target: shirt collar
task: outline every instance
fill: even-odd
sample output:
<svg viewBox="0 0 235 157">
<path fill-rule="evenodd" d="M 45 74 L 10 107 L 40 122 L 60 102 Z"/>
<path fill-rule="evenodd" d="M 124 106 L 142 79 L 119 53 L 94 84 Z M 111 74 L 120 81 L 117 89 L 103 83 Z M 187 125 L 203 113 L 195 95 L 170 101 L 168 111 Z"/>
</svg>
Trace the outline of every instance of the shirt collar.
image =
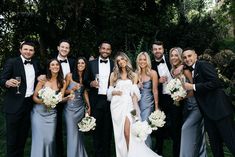
<svg viewBox="0 0 235 157">
<path fill-rule="evenodd" d="M 61 58 L 58 54 L 57 59 L 60 60 L 68 60 L 68 58 L 67 57 L 63 58 Z"/>
<path fill-rule="evenodd" d="M 165 57 L 164 54 L 162 58 L 157 60 L 157 59 L 154 60 L 157 62 L 159 62 L 163 59 L 165 62 Z"/>
<path fill-rule="evenodd" d="M 195 64 L 196 64 L 195 62 L 192 66 L 193 69 L 195 69 Z"/>
<path fill-rule="evenodd" d="M 109 58 L 105 59 L 104 59 L 99 56 L 99 63 L 101 59 L 102 60 L 108 60 L 108 64 L 109 62 Z"/>
<path fill-rule="evenodd" d="M 20 56 L 24 64 L 25 60 L 30 61 L 32 60 L 30 59 L 25 59 L 21 54 Z"/>
</svg>

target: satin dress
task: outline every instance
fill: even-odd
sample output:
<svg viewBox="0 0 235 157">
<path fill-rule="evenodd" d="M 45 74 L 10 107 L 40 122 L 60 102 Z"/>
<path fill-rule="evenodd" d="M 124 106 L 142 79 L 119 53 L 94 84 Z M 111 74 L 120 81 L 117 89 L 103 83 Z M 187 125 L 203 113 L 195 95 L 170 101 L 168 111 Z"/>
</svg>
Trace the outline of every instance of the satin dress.
<svg viewBox="0 0 235 157">
<path fill-rule="evenodd" d="M 107 97 L 108 95 L 108 100 L 111 100 L 111 104 L 110 106 L 113 125 L 115 143 L 116 157 L 158 157 L 160 156 L 155 153 L 146 145 L 144 141 L 139 140 L 133 135 L 131 130 L 133 122 L 133 119 L 130 113 L 134 108 L 133 106 L 132 97 L 134 93 L 140 100 L 140 93 L 138 88 L 137 85 L 133 85 L 132 81 L 128 79 L 124 80 L 118 80 L 116 86 L 114 87 L 110 86 L 108 92 Z M 128 118 L 130 122 L 130 134 L 129 145 L 129 149 L 127 149 L 127 146 L 124 134 L 124 126 L 126 118 Z M 122 91 L 122 95 L 120 96 L 116 95 L 112 96 L 112 91 L 115 91 L 113 90 L 118 90 Z"/>
<path fill-rule="evenodd" d="M 31 156 L 32 157 L 55 157 L 56 155 L 55 135 L 57 119 L 57 112 L 55 108 L 54 109 L 50 109 L 46 108 L 46 106 L 42 104 L 35 104 L 31 112 L 31 116 L 32 136 Z"/>
<path fill-rule="evenodd" d="M 152 91 L 152 80 L 148 80 L 148 81 L 143 82 L 143 86 L 140 89 L 141 98 L 139 102 L 140 112 L 141 110 L 140 114 L 142 121 L 143 121 L 147 120 L 151 113 L 153 112 L 154 108 L 154 99 Z M 150 135 L 149 135 L 146 140 L 145 142 L 147 146 L 151 148 L 152 142 Z"/>
<path fill-rule="evenodd" d="M 79 131 L 77 124 L 81 121 L 85 114 L 85 105 L 83 100 L 84 86 L 81 86 L 79 89 L 74 92 L 75 96 L 73 100 L 69 100 L 65 106 L 64 111 L 65 120 L 66 124 L 67 140 L 67 157 L 87 157 L 87 154 L 85 148 L 83 139 L 84 137 L 83 133 Z M 72 81 L 68 87 L 69 90 L 73 88 L 77 83 Z"/>
</svg>

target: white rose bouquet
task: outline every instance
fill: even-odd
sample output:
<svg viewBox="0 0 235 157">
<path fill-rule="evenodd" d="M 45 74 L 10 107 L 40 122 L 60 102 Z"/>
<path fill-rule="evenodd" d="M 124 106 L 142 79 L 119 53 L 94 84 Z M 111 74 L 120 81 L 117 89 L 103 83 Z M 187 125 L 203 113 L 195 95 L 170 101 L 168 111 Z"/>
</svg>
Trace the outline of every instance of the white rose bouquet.
<svg viewBox="0 0 235 157">
<path fill-rule="evenodd" d="M 152 130 L 150 126 L 147 121 L 142 121 L 144 122 L 140 121 L 138 121 L 132 124 L 132 131 L 133 135 L 135 135 L 136 136 L 138 140 L 143 141 L 145 141 L 147 138 L 150 133 L 151 135 Z"/>
<path fill-rule="evenodd" d="M 78 123 L 79 131 L 83 132 L 87 132 L 91 130 L 95 130 L 96 123 L 96 119 L 93 117 L 88 115 L 88 113 L 86 113 L 84 118 Z"/>
<path fill-rule="evenodd" d="M 175 102 L 176 105 L 179 105 L 178 101 L 182 98 L 184 98 L 187 94 L 186 90 L 183 87 L 182 83 L 179 78 L 175 78 L 173 79 L 167 83 L 166 88 L 166 90 L 169 94 L 170 92 L 171 97 Z"/>
<path fill-rule="evenodd" d="M 41 100 L 42 99 L 43 103 L 43 105 L 44 103 L 47 108 L 55 108 L 57 104 L 61 101 L 62 101 L 62 95 L 60 91 L 58 94 L 57 94 L 55 90 L 54 90 L 49 87 L 47 87 L 40 89 L 38 92 L 38 96 Z"/>
<path fill-rule="evenodd" d="M 165 121 L 166 116 L 164 112 L 159 110 L 152 112 L 148 118 L 150 123 L 150 125 L 152 129 L 153 130 L 157 130 L 158 127 L 163 127 L 166 122 Z"/>
</svg>

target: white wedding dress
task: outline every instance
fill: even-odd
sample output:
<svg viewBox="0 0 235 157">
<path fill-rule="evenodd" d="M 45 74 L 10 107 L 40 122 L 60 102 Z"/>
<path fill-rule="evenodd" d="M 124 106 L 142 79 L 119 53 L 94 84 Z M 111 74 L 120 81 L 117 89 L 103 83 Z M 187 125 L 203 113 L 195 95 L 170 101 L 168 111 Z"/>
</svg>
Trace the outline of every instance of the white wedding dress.
<svg viewBox="0 0 235 157">
<path fill-rule="evenodd" d="M 138 88 L 137 85 L 133 85 L 131 80 L 128 79 L 124 80 L 118 80 L 115 88 L 111 86 L 109 87 L 108 94 L 107 93 L 108 98 L 111 102 L 110 109 L 111 107 L 111 113 L 113 125 L 115 142 L 116 156 L 117 157 L 161 157 L 155 153 L 146 145 L 144 141 L 139 140 L 133 135 L 131 130 L 133 122 L 133 119 L 130 113 L 134 108 L 133 106 L 132 99 L 132 95 L 135 93 L 139 100 L 140 98 L 140 93 Z M 127 150 L 127 146 L 124 134 L 124 125 L 126 117 L 129 119 L 130 123 L 130 133 L 129 150 Z M 115 91 L 113 90 L 118 90 L 122 91 L 122 95 L 120 96 L 112 96 L 112 91 Z"/>
</svg>

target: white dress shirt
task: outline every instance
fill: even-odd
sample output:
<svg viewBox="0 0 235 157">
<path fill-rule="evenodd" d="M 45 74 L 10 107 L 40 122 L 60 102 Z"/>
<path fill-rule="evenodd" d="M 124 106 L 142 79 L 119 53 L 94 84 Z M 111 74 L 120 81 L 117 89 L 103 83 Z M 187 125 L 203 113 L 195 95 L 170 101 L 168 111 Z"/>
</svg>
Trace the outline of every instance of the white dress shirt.
<svg viewBox="0 0 235 157">
<path fill-rule="evenodd" d="M 192 78 L 194 78 L 194 75 L 195 63 L 192 65 L 193 70 L 192 73 Z M 194 83 L 193 86 L 193 90 L 196 91 L 196 87 Z"/>
<path fill-rule="evenodd" d="M 31 97 L 29 96 L 33 95 L 34 91 L 35 75 L 35 71 L 33 65 L 34 64 L 24 64 L 24 63 L 26 59 L 21 55 L 21 57 L 24 67 L 26 79 L 26 92 L 25 97 Z M 32 60 L 27 60 L 30 61 Z"/>
<path fill-rule="evenodd" d="M 101 58 L 99 56 L 98 64 L 99 68 L 98 66 L 99 70 L 99 85 L 98 94 L 102 95 L 106 95 L 107 94 L 108 84 L 110 72 L 110 61 L 109 59 L 105 59 L 107 60 L 107 63 L 100 63 Z"/>
<path fill-rule="evenodd" d="M 67 58 L 63 59 L 65 58 L 61 58 L 58 54 L 57 58 L 59 61 L 62 60 L 67 60 L 67 63 L 64 62 L 62 63 L 61 64 L 62 69 L 64 77 L 65 78 L 67 74 L 71 72 L 69 62 Z"/>
<path fill-rule="evenodd" d="M 170 73 L 170 72 L 166 63 L 165 57 L 163 56 L 164 63 L 161 63 L 157 66 L 159 75 L 160 77 L 165 76 L 167 77 L 167 82 L 163 83 L 162 95 L 163 94 L 169 94 L 171 93 L 167 93 L 166 90 L 166 85 L 171 79 L 172 81 L 172 77 Z"/>
</svg>

